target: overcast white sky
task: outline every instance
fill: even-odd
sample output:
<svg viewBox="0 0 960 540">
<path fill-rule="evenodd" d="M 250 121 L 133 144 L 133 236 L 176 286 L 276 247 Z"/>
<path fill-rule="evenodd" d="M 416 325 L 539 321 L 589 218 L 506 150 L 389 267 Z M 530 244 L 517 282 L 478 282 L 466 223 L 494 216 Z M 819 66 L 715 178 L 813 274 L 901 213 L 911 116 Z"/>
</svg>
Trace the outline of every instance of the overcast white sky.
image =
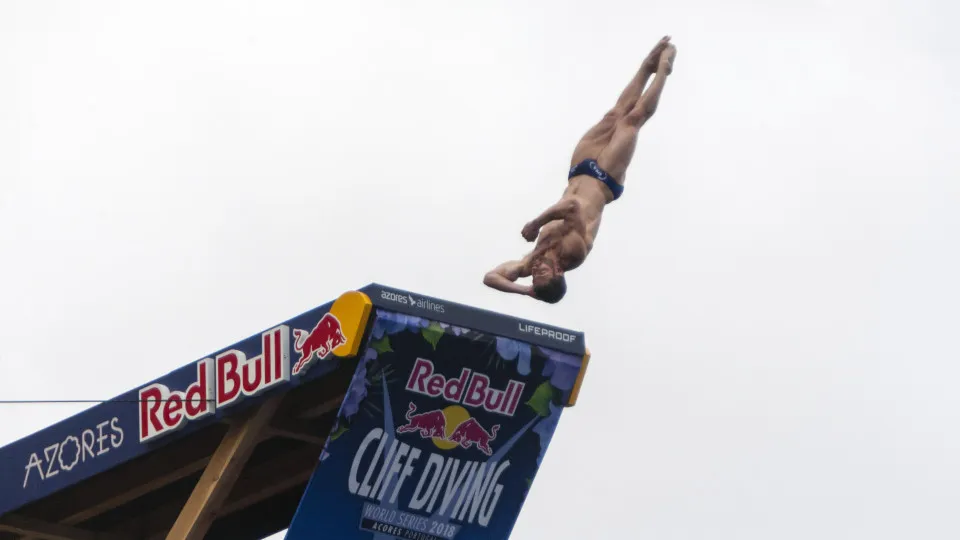
<svg viewBox="0 0 960 540">
<path fill-rule="evenodd" d="M 960 37 L 950 37 L 960 8 L 945 0 L 590 2 L 500 2 L 471 7 L 439 2 L 2 2 L 0 14 L 0 398 L 106 399 L 371 280 L 585 331 L 594 356 L 578 406 L 565 414 L 514 533 L 516 539 L 653 538 L 666 540 L 953 539 L 960 537 L 960 370 L 958 366 L 960 189 L 957 158 Z M 672 34 L 680 53 L 656 118 L 644 128 L 623 198 L 608 208 L 595 251 L 570 278 L 568 298 L 555 307 L 497 294 L 481 285 L 483 272 L 526 249 L 519 229 L 563 192 L 572 146 L 613 103 L 653 43 L 663 34 Z M 0 411 L 0 444 L 6 444 L 81 410 L 82 406 L 6 405 Z"/>
</svg>

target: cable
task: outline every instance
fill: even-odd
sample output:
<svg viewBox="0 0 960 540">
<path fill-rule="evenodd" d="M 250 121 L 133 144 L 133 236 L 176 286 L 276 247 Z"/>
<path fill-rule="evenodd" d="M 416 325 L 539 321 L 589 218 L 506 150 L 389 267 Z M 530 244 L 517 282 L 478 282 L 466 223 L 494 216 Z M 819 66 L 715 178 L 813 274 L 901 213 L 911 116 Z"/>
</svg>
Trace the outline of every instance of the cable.
<svg viewBox="0 0 960 540">
<path fill-rule="evenodd" d="M 116 403 L 137 403 L 146 402 L 171 401 L 171 398 L 158 400 L 152 399 L 143 400 L 137 399 L 120 399 L 98 400 L 0 400 L 0 405 L 5 404 L 84 404 Z M 207 402 L 214 402 L 214 399 L 208 399 Z M 178 398 L 179 401 L 185 401 L 181 398 Z M 194 403 L 197 400 L 189 400 Z"/>
</svg>

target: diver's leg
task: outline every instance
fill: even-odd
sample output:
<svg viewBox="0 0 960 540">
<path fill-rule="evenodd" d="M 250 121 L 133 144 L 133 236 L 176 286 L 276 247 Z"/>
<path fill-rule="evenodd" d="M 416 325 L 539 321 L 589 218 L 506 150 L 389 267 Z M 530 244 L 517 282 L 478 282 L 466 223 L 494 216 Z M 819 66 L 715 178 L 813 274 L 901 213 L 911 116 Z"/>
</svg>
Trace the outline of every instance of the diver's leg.
<svg viewBox="0 0 960 540">
<path fill-rule="evenodd" d="M 676 48 L 670 44 L 662 53 L 654 80 L 648 89 L 642 95 L 630 111 L 616 122 L 614 130 L 609 142 L 601 151 L 597 160 L 600 167 L 622 184 L 627 170 L 633 158 L 639 130 L 655 114 L 667 78 L 672 71 L 673 60 L 676 54 Z"/>
<path fill-rule="evenodd" d="M 642 97 L 649 78 L 657 71 L 662 53 L 669 44 L 670 36 L 665 36 L 654 47 L 647 57 L 634 77 L 621 93 L 615 105 L 597 124 L 590 128 L 577 144 L 571 160 L 571 168 L 585 159 L 596 159 L 603 148 L 609 144 L 616 130 L 618 121 L 635 108 L 638 102 Z"/>
<path fill-rule="evenodd" d="M 586 159 L 596 159 L 601 151 L 610 141 L 616 127 L 616 123 L 627 112 L 614 109 L 612 109 L 580 139 L 573 153 L 570 166 L 573 167 Z"/>
<path fill-rule="evenodd" d="M 631 110 L 642 96 L 649 80 L 658 70 L 660 59 L 664 50 L 669 46 L 670 36 L 666 36 L 660 39 L 644 60 L 639 70 L 631 81 L 622 92 L 616 104 L 615 109 L 626 112 Z"/>
</svg>

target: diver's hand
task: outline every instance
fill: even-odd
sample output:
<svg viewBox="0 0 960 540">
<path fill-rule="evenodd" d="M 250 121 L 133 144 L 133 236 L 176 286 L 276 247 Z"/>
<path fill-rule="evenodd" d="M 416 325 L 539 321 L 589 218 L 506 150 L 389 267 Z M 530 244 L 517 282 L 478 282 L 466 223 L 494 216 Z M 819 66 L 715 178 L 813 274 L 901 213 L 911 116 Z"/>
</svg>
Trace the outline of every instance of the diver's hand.
<svg viewBox="0 0 960 540">
<path fill-rule="evenodd" d="M 539 234 L 539 228 L 536 223 L 532 222 L 528 222 L 523 228 L 521 232 L 523 238 L 529 242 L 536 240 Z"/>
</svg>

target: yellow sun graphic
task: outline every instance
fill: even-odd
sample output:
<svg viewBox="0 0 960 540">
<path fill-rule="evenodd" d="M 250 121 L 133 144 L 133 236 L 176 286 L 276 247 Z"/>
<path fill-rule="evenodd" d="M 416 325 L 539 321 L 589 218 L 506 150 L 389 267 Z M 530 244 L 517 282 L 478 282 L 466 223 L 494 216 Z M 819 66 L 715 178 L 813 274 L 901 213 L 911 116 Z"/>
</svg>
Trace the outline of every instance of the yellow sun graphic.
<svg viewBox="0 0 960 540">
<path fill-rule="evenodd" d="M 447 407 L 442 410 L 445 418 L 445 437 L 451 436 L 454 430 L 464 421 L 470 418 L 468 411 L 460 405 L 453 405 Z M 444 450 L 449 450 L 456 447 L 457 443 L 435 437 L 431 439 L 437 447 Z"/>
</svg>

